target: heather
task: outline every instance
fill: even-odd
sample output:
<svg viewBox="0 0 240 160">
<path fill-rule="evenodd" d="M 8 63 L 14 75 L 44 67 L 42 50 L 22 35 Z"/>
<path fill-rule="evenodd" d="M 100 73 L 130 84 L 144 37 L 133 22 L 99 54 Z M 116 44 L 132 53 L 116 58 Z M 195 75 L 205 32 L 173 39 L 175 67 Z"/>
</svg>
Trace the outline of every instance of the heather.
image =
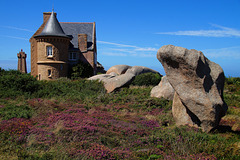
<svg viewBox="0 0 240 160">
<path fill-rule="evenodd" d="M 176 127 L 171 114 L 171 108 L 172 102 L 164 99 L 153 98 L 149 97 L 152 86 L 131 86 L 112 93 L 107 94 L 101 83 L 94 81 L 88 81 L 84 79 L 72 80 L 63 78 L 56 81 L 37 81 L 34 77 L 14 71 L 1 71 L 0 106 L 0 159 L 113 159 L 224 159 L 240 159 L 240 110 L 239 106 L 240 98 L 240 87 L 238 78 L 226 77 L 224 96 L 229 108 L 226 116 L 224 116 L 218 128 L 210 133 L 205 133 L 198 129 L 187 126 L 180 127 Z M 30 82 L 29 87 L 25 86 L 20 90 L 13 86 L 6 79 L 18 81 L 12 83 L 16 84 Z M 9 84 L 8 87 L 3 87 L 3 84 Z"/>
</svg>

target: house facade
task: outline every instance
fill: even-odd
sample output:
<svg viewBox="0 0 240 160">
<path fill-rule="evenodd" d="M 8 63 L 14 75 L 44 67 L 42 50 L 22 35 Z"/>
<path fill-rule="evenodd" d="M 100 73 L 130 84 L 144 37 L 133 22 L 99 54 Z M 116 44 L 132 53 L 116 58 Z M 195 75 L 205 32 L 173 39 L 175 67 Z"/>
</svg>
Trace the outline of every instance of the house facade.
<svg viewBox="0 0 240 160">
<path fill-rule="evenodd" d="M 69 68 L 72 65 L 78 63 L 79 60 L 85 63 L 89 63 L 92 67 L 95 75 L 96 71 L 97 61 L 96 36 L 96 29 L 95 22 L 91 23 L 84 23 L 76 22 L 78 23 L 70 22 L 58 22 L 55 12 L 43 12 L 43 23 L 30 39 L 31 47 L 31 73 L 33 76 L 37 76 L 39 80 L 51 80 L 59 78 L 68 76 Z"/>
</svg>

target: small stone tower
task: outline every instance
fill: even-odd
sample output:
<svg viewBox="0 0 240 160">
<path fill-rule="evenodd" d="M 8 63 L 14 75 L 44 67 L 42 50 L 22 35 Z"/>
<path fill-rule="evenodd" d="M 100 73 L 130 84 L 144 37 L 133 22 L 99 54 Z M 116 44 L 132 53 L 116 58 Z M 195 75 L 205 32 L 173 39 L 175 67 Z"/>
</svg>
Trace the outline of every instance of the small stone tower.
<svg viewBox="0 0 240 160">
<path fill-rule="evenodd" d="M 62 77 L 67 77 L 68 71 L 68 50 L 71 37 L 67 36 L 64 32 L 56 17 L 56 13 L 55 15 L 53 11 L 52 12 L 44 28 L 40 34 L 33 37 L 36 41 L 37 45 L 36 46 L 36 55 L 37 67 L 34 68 L 33 72 L 37 75 L 39 80 L 49 80 L 56 79 Z"/>
<path fill-rule="evenodd" d="M 27 55 L 26 56 L 25 52 L 23 52 L 22 48 L 21 51 L 17 54 L 18 60 L 18 70 L 23 73 L 27 73 L 26 61 Z"/>
</svg>

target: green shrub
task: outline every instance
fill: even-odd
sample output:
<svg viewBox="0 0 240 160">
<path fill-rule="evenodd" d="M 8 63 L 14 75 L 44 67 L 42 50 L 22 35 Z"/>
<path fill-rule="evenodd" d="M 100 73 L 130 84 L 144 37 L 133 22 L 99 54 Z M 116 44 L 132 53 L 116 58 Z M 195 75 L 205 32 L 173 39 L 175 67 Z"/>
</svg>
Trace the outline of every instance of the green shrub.
<svg viewBox="0 0 240 160">
<path fill-rule="evenodd" d="M 211 134 L 205 133 L 199 130 L 199 131 L 190 130 L 185 126 L 181 126 L 183 127 L 176 127 L 171 129 L 165 130 L 161 130 L 155 135 L 163 140 L 163 144 L 169 146 L 165 148 L 163 148 L 166 152 L 169 150 L 174 153 L 178 155 L 194 155 L 200 153 L 206 153 L 210 155 L 214 155 L 219 159 L 235 159 L 235 157 L 239 157 L 239 153 L 234 153 L 233 150 L 230 150 L 234 141 L 236 141 L 235 137 L 231 136 L 228 138 L 225 137 L 220 134 Z"/>
<path fill-rule="evenodd" d="M 2 108 L 0 108 L 0 116 L 1 116 L 3 120 L 7 120 L 13 118 L 31 118 L 32 114 L 33 114 L 33 110 L 29 106 L 23 105 L 18 106 L 14 105 L 8 105 Z"/>
<path fill-rule="evenodd" d="M 164 157 L 161 155 L 152 154 L 154 155 L 150 155 L 148 159 L 149 160 L 159 159 L 163 159 Z"/>
<path fill-rule="evenodd" d="M 93 76 L 93 69 L 91 65 L 87 63 L 82 63 L 84 62 L 79 61 L 77 64 L 72 66 L 70 70 L 70 75 L 71 79 L 87 78 Z"/>
<path fill-rule="evenodd" d="M 224 100 L 228 106 L 231 106 L 240 107 L 240 96 L 238 93 L 238 95 L 235 93 L 230 94 L 232 93 L 225 93 L 224 96 Z"/>
<path fill-rule="evenodd" d="M 132 85 L 144 86 L 148 86 L 152 85 L 154 86 L 158 85 L 161 80 L 161 76 L 157 73 L 153 73 L 149 72 L 150 73 L 144 73 L 136 76 L 133 82 L 132 81 Z"/>
<path fill-rule="evenodd" d="M 97 97 L 101 93 L 105 93 L 105 90 L 102 84 L 96 81 L 90 81 L 83 79 L 75 80 L 73 81 L 69 79 L 65 78 L 61 78 L 57 80 L 51 81 L 39 81 L 35 78 L 29 74 L 22 74 L 21 72 L 13 70 L 8 71 L 0 71 L 0 97 L 9 97 L 14 98 L 20 96 L 24 96 L 27 98 L 44 98 L 63 97 L 66 99 L 80 100 L 84 100 L 87 98 Z"/>
<path fill-rule="evenodd" d="M 150 87 L 137 87 L 133 88 L 134 87 L 130 88 L 123 88 L 121 89 L 117 92 L 112 93 L 104 95 L 98 98 L 101 98 L 101 102 L 105 104 L 110 103 L 118 103 L 120 104 L 133 103 L 133 102 L 138 104 L 138 106 L 141 105 L 144 100 L 149 97 L 151 89 Z"/>
<path fill-rule="evenodd" d="M 1 74 L 1 73 L 5 71 L 5 70 L 0 67 L 0 76 Z"/>
<path fill-rule="evenodd" d="M 224 94 L 224 99 L 226 103 L 227 103 L 229 107 L 230 106 L 240 107 L 240 78 L 238 77 L 230 77 L 225 79 Z"/>
<path fill-rule="evenodd" d="M 40 81 L 40 89 L 36 92 L 34 93 L 33 97 L 39 98 L 37 97 L 48 98 L 54 98 L 52 97 L 59 98 L 57 97 L 72 100 L 83 100 L 83 101 L 88 98 L 92 99 L 90 98 L 97 97 L 101 92 L 105 93 L 105 90 L 102 84 L 97 81 L 89 81 L 84 79 L 74 80 L 75 81 L 64 79 L 58 79 L 60 80 L 52 81 Z"/>
<path fill-rule="evenodd" d="M 0 96 L 5 97 L 15 97 L 19 95 L 27 95 L 31 94 L 39 89 L 39 84 L 36 78 L 35 78 L 29 74 L 24 74 L 18 71 L 14 70 L 9 70 L 11 71 L 1 71 L 0 74 Z"/>
<path fill-rule="evenodd" d="M 226 84 L 230 85 L 231 84 L 236 85 L 240 85 L 240 77 L 227 77 L 229 78 L 225 78 L 225 80 Z"/>
</svg>

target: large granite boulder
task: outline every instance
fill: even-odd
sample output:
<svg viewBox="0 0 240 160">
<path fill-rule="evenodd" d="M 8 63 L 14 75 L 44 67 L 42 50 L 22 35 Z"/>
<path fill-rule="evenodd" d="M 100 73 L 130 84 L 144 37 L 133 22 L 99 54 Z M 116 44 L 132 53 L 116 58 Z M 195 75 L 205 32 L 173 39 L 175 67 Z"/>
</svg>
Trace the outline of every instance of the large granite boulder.
<svg viewBox="0 0 240 160">
<path fill-rule="evenodd" d="M 157 56 L 158 60 L 162 63 L 168 80 L 176 92 L 173 101 L 173 115 L 178 125 L 187 125 L 185 124 L 194 125 L 200 127 L 205 131 L 208 132 L 217 126 L 222 117 L 224 116 L 228 108 L 226 104 L 223 99 L 223 93 L 224 81 L 225 77 L 222 68 L 217 64 L 209 60 L 204 56 L 202 52 L 195 50 L 188 50 L 184 48 L 171 45 L 167 45 L 162 47 L 158 50 Z"/>
<path fill-rule="evenodd" d="M 101 74 L 93 76 L 87 79 L 90 80 L 95 80 L 104 81 L 104 80 L 112 78 L 116 76 L 117 75 L 111 74 Z"/>
<path fill-rule="evenodd" d="M 174 95 L 175 91 L 171 85 L 168 81 L 166 76 L 163 76 L 159 84 L 159 85 L 156 86 L 152 88 L 150 95 L 152 97 L 161 98 L 161 97 L 169 100 L 173 100 Z"/>
<path fill-rule="evenodd" d="M 148 73 L 149 72 L 156 73 L 160 73 L 156 71 L 147 67 L 141 66 L 134 66 L 130 68 L 126 71 L 126 73 L 130 73 L 135 75 L 136 76 L 143 73 Z"/>
<path fill-rule="evenodd" d="M 104 83 L 104 86 L 108 93 L 109 93 L 123 87 L 125 87 L 131 84 L 137 74 L 138 75 L 144 73 L 151 72 L 160 74 L 158 72 L 149 68 L 141 66 L 136 66 L 132 67 L 127 65 L 114 65 L 116 66 L 112 66 L 105 74 L 96 75 L 89 78 L 87 79 L 90 80 L 98 80 Z"/>
<path fill-rule="evenodd" d="M 133 81 L 135 77 L 136 76 L 130 73 L 126 74 L 118 75 L 115 73 L 111 73 L 109 74 L 104 74 L 98 75 L 88 78 L 88 80 L 98 80 L 102 82 L 103 82 L 104 86 L 107 91 L 107 93 L 113 92 L 114 91 L 120 88 L 125 87 L 126 87 L 131 84 L 132 80 Z"/>
<path fill-rule="evenodd" d="M 124 74 L 130 67 L 131 69 L 131 66 L 125 65 L 117 65 L 110 67 L 106 73 L 107 74 L 109 74 L 113 72 L 119 75 Z"/>
<path fill-rule="evenodd" d="M 104 82 L 104 86 L 107 91 L 107 93 L 109 93 L 116 90 L 120 88 L 129 86 L 134 79 L 135 77 L 136 76 L 130 73 L 125 73 L 127 74 L 123 74 L 118 76 L 112 77 L 114 78 L 107 79 L 104 81 L 102 82 Z"/>
</svg>

